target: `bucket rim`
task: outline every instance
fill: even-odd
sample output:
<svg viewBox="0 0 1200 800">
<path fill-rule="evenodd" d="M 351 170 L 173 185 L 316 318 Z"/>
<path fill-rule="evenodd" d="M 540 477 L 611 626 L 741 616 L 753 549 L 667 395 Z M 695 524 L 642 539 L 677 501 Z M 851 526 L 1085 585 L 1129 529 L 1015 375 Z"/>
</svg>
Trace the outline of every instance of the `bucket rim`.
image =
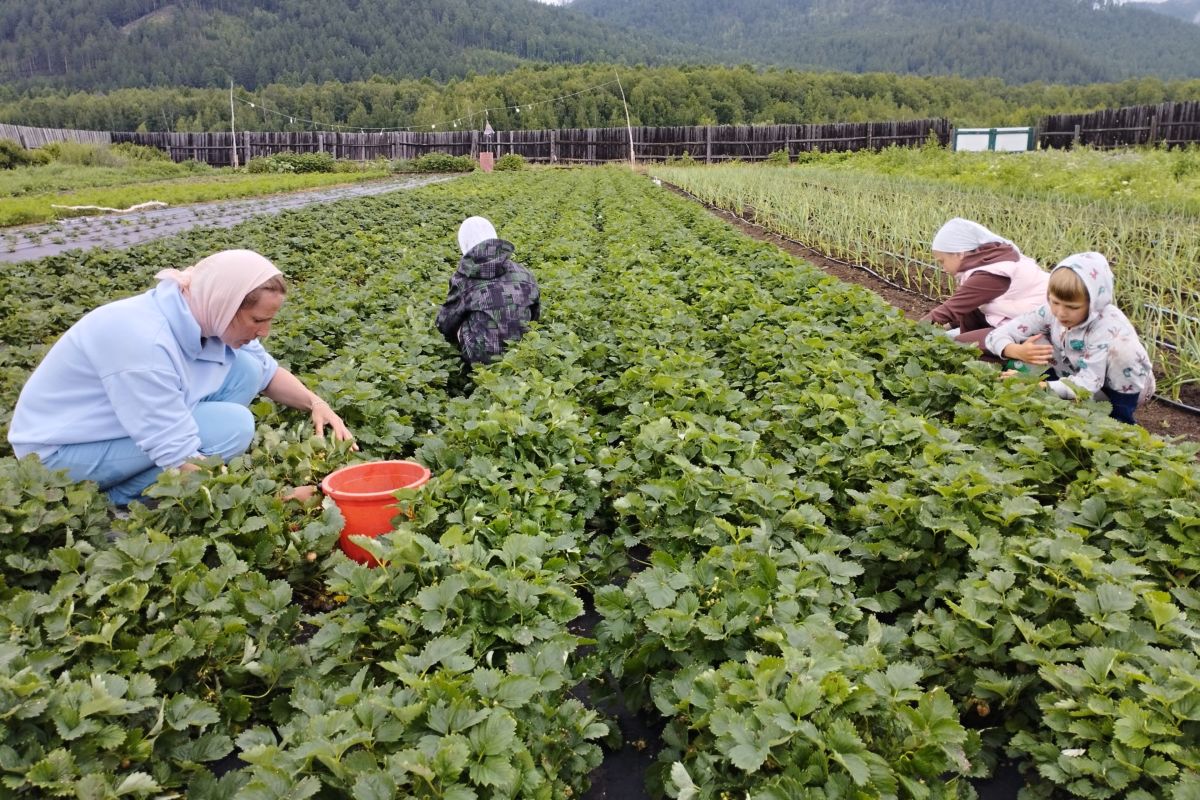
<svg viewBox="0 0 1200 800">
<path fill-rule="evenodd" d="M 402 459 L 387 460 L 363 461 L 343 466 L 325 476 L 319 484 L 322 493 L 336 500 L 372 500 L 391 495 L 403 489 L 417 489 L 430 479 L 431 473 L 428 467 L 415 461 Z M 329 483 L 339 474 L 368 466 L 401 464 L 419 468 L 420 472 L 418 479 L 411 484 L 384 491 L 356 492 L 330 488 Z"/>
</svg>

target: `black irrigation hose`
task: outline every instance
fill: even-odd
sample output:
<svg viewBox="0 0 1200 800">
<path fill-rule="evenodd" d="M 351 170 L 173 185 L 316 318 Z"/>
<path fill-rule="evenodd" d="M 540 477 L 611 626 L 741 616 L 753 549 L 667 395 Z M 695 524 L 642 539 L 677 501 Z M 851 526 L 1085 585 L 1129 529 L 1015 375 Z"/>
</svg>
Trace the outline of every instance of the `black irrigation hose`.
<svg viewBox="0 0 1200 800">
<path fill-rule="evenodd" d="M 909 287 L 894 282 L 865 265 L 851 262 L 836 258 L 824 253 L 819 249 L 803 242 L 793 239 L 754 221 L 745 218 L 731 210 L 723 208 L 700 198 L 683 188 L 669 182 L 661 181 L 667 186 L 711 210 L 719 211 L 728 214 L 741 222 L 806 250 L 834 263 L 865 272 L 891 287 L 926 300 L 932 301 L 937 300 Z M 1165 397 L 1159 394 L 1153 394 L 1152 399 L 1179 410 L 1200 416 L 1200 408 Z M 1176 346 L 1156 339 L 1157 345 L 1173 350 L 1177 350 Z M 902 259 L 898 254 L 885 253 Z M 917 262 L 919 266 L 928 267 L 929 265 Z"/>
<path fill-rule="evenodd" d="M 1200 408 L 1195 407 L 1181 402 L 1172 400 L 1161 395 L 1155 394 L 1152 398 L 1157 401 L 1183 411 L 1191 413 L 1200 417 Z"/>
</svg>

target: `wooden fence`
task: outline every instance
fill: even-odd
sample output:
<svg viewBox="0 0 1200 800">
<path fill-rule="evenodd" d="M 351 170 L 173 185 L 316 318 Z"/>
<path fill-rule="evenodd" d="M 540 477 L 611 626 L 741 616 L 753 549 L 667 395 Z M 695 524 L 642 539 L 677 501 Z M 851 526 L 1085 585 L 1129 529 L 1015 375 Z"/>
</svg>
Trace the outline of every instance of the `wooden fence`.
<svg viewBox="0 0 1200 800">
<path fill-rule="evenodd" d="M 1041 119 L 1038 128 L 1038 140 L 1042 148 L 1066 148 L 1076 145 L 1088 145 L 1099 148 L 1111 148 L 1138 145 L 1152 145 L 1179 146 L 1200 141 L 1200 102 L 1191 101 L 1153 105 L 1133 106 L 1074 115 L 1052 115 Z"/>
<path fill-rule="evenodd" d="M 26 149 L 32 149 L 40 147 L 51 142 L 66 141 L 101 144 L 107 144 L 113 141 L 111 133 L 104 131 L 96 131 L 44 128 L 4 124 L 0 123 L 0 139 L 7 139 L 17 142 Z"/>
<path fill-rule="evenodd" d="M 355 133 L 316 132 L 283 132 L 142 133 L 126 132 L 110 134 L 112 142 L 128 142 L 157 147 L 169 153 L 174 161 L 193 159 L 215 166 L 230 166 L 235 145 L 239 163 L 281 152 L 328 152 L 338 158 L 358 160 L 414 158 L 432 151 L 476 157 L 483 151 L 492 151 L 497 157 L 515 152 L 536 163 L 593 164 L 629 160 L 631 133 L 633 152 L 638 161 L 658 161 L 688 155 L 706 164 L 735 159 L 754 161 L 766 159 L 773 151 L 786 150 L 793 156 L 800 152 L 878 149 L 889 145 L 916 146 L 923 144 L 932 133 L 943 146 L 950 141 L 951 127 L 947 119 L 927 119 L 914 121 L 793 125 L 694 126 L 500 131 L 488 137 L 479 131 Z"/>
<path fill-rule="evenodd" d="M 877 149 L 891 145 L 918 146 L 932 133 L 943 146 L 950 142 L 953 129 L 946 118 L 896 122 L 834 123 L 803 125 L 737 125 L 500 131 L 489 137 L 477 130 L 365 133 L 309 131 L 279 132 L 144 133 L 65 130 L 0 124 L 0 139 L 11 139 L 30 149 L 55 141 L 99 143 L 131 142 L 161 148 L 177 161 L 192 159 L 216 166 L 230 166 L 235 145 L 239 163 L 281 152 L 328 152 L 338 158 L 356 160 L 414 158 L 432 151 L 475 157 L 486 149 L 498 157 L 512 152 L 538 163 L 593 164 L 629 160 L 631 133 L 633 154 L 638 161 L 658 161 L 687 155 L 706 164 L 735 159 L 758 162 L 781 148 L 793 157 L 802 152 Z M 1108 148 L 1137 145 L 1177 146 L 1200 142 L 1200 101 L 1117 108 L 1082 114 L 1044 116 L 1037 127 L 1037 141 L 1042 148 L 1068 148 L 1077 144 Z"/>
</svg>

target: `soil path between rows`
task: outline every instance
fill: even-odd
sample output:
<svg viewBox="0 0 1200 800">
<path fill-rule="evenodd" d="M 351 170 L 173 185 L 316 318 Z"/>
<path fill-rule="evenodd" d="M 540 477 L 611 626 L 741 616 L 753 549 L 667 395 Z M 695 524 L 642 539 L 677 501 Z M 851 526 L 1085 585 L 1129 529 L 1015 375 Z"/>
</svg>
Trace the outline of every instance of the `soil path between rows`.
<svg viewBox="0 0 1200 800">
<path fill-rule="evenodd" d="M 71 251 L 98 248 L 123 248 L 182 233 L 199 227 L 228 228 L 254 217 L 345 199 L 372 196 L 394 191 L 405 190 L 453 179 L 452 175 L 429 175 L 425 176 L 409 176 L 236 200 L 207 202 L 119 214 L 73 217 L 55 223 L 4 230 L 0 250 L 0 262 L 15 262 L 35 259 Z"/>
</svg>

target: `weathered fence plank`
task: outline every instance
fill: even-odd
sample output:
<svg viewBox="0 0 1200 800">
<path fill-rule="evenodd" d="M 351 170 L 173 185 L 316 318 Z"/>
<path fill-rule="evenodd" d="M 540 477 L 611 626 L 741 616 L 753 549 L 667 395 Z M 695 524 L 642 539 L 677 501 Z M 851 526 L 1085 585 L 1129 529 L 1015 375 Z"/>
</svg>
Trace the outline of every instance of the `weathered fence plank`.
<svg viewBox="0 0 1200 800">
<path fill-rule="evenodd" d="M 111 133 L 104 131 L 95 131 L 43 128 L 4 124 L 0 124 L 0 139 L 8 139 L 16 142 L 26 149 L 34 149 L 52 142 L 66 141 L 97 144 L 108 144 L 112 142 Z"/>
</svg>

